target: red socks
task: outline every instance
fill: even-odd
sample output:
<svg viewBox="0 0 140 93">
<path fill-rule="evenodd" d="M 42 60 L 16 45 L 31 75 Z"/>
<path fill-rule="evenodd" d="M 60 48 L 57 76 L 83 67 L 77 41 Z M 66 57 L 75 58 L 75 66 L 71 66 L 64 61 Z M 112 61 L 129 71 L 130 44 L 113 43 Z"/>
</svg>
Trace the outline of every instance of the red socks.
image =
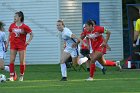
<svg viewBox="0 0 140 93">
<path fill-rule="evenodd" d="M 116 62 L 114 62 L 110 60 L 106 60 L 106 62 L 105 66 L 116 66 Z"/>
<path fill-rule="evenodd" d="M 10 69 L 10 76 L 14 76 L 15 69 L 14 68 L 14 63 L 10 63 L 10 67 L 9 65 Z"/>
<path fill-rule="evenodd" d="M 10 66 L 10 76 L 14 76 L 15 70 L 14 63 L 10 63 L 9 68 Z M 25 63 L 24 65 L 20 65 L 20 75 L 24 75 L 25 67 Z"/>
<path fill-rule="evenodd" d="M 24 75 L 25 67 L 25 63 L 24 65 L 20 65 L 20 75 Z"/>
<path fill-rule="evenodd" d="M 95 70 L 95 64 L 90 64 L 90 77 L 92 77 L 93 78 Z"/>
</svg>

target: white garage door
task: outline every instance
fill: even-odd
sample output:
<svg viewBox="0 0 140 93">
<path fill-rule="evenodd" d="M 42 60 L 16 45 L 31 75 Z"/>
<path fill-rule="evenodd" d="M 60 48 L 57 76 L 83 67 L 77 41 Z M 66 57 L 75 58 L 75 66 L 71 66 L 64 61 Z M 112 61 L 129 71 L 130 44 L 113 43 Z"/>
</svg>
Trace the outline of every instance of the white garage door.
<svg viewBox="0 0 140 93">
<path fill-rule="evenodd" d="M 55 64 L 59 62 L 60 52 L 60 40 L 57 34 L 58 34 L 57 30 L 56 29 L 56 22 L 59 16 L 58 5 L 58 0 L 0 0 L 0 20 L 1 20 L 6 23 L 6 34 L 8 34 L 8 29 L 9 25 L 13 22 L 14 13 L 17 11 L 23 11 L 25 16 L 25 24 L 26 24 L 31 27 L 32 31 L 33 29 L 34 37 L 30 45 L 28 46 L 27 51 L 27 55 L 26 60 L 27 64 Z M 10 52 L 8 50 L 6 60 L 6 64 L 9 64 L 9 54 Z M 16 60 L 16 64 L 20 63 L 19 62 L 19 57 L 17 56 Z"/>
</svg>

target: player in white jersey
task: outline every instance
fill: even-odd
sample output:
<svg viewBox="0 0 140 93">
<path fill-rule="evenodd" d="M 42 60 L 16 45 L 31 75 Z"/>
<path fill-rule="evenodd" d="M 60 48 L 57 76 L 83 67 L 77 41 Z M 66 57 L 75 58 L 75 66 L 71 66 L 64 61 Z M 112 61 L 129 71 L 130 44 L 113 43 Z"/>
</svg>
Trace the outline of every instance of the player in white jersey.
<svg viewBox="0 0 140 93">
<path fill-rule="evenodd" d="M 5 51 L 6 52 L 7 51 L 6 44 L 6 36 L 4 30 L 4 23 L 0 21 L 0 69 L 3 70 L 10 72 L 9 71 L 9 66 L 4 66 L 4 59 L 6 55 Z"/>
<path fill-rule="evenodd" d="M 77 64 L 78 52 L 78 48 L 76 47 L 72 47 L 73 43 L 76 43 L 77 39 L 81 41 L 83 44 L 83 41 L 79 38 L 75 37 L 77 36 L 71 32 L 71 30 L 66 27 L 65 26 L 63 20 L 58 20 L 57 23 L 57 28 L 61 33 L 62 31 L 62 37 L 64 40 L 65 44 L 65 48 L 62 54 L 60 63 L 61 69 L 62 78 L 61 81 L 67 81 L 67 70 L 65 62 L 67 61 L 70 56 L 72 57 L 72 61 L 74 65 Z M 84 44 L 86 45 L 85 42 Z"/>
</svg>

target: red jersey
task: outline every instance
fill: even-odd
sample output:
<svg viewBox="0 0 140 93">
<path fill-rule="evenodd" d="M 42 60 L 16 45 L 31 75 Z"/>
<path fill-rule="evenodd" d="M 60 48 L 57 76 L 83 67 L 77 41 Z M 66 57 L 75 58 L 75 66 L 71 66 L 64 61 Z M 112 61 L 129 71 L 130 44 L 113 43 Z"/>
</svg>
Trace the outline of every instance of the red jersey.
<svg viewBox="0 0 140 93">
<path fill-rule="evenodd" d="M 81 36 L 83 36 L 89 37 L 89 35 L 95 36 L 93 38 L 89 38 L 91 42 L 92 49 L 94 50 L 102 44 L 104 40 L 102 34 L 103 34 L 105 29 L 103 28 L 105 27 L 98 26 L 94 26 L 94 27 L 93 31 L 89 32 L 91 31 L 87 31 L 84 27 L 84 30 L 81 34 Z"/>
<path fill-rule="evenodd" d="M 10 45 L 16 45 L 25 46 L 26 38 L 27 33 L 31 33 L 33 31 L 29 28 L 31 27 L 29 27 L 23 23 L 21 26 L 17 26 L 16 23 L 12 23 L 9 28 L 10 36 Z"/>
</svg>

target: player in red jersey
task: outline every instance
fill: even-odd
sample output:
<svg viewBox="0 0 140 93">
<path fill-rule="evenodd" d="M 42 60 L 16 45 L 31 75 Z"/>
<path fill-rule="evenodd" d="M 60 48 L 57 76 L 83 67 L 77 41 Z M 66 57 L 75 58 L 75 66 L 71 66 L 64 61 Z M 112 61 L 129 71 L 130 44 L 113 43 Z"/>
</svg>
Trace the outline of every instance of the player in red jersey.
<svg viewBox="0 0 140 93">
<path fill-rule="evenodd" d="M 78 61 L 79 66 L 80 65 L 84 63 L 86 63 L 87 71 L 90 71 L 90 67 L 89 69 L 90 65 L 90 59 L 91 61 L 90 57 L 90 53 L 92 53 L 92 50 L 89 44 L 89 46 L 84 46 L 84 44 L 81 44 L 80 51 L 80 59 Z M 104 75 L 106 70 L 97 60 L 95 63 L 96 67 L 100 68 L 102 71 Z M 90 43 L 90 40 L 89 40 L 85 38 L 84 37 L 83 42 L 87 43 L 86 44 Z"/>
<path fill-rule="evenodd" d="M 24 16 L 23 12 L 19 11 L 20 12 L 16 12 L 14 18 L 14 23 L 11 24 L 9 28 L 9 33 L 8 44 L 10 41 L 10 76 L 9 80 L 12 81 L 16 80 L 15 73 L 14 64 L 17 52 L 19 52 L 20 62 L 20 76 L 19 81 L 23 81 L 23 79 L 25 68 L 25 63 L 26 49 L 27 45 L 29 45 L 33 37 L 33 35 L 32 31 L 29 26 L 28 27 L 25 23 L 24 25 Z M 30 36 L 28 41 L 26 41 L 26 35 L 29 34 Z M 8 48 L 8 45 L 7 46 Z"/>
<path fill-rule="evenodd" d="M 93 80 L 93 78 L 95 70 L 95 64 L 96 60 L 102 64 L 103 65 L 107 64 L 106 63 L 106 60 L 105 60 L 103 55 L 106 53 L 107 45 L 107 43 L 110 37 L 110 33 L 111 35 L 110 31 L 107 30 L 103 27 L 94 25 L 92 21 L 90 20 L 86 23 L 85 27 L 85 31 L 83 31 L 81 35 L 81 39 L 84 39 L 86 36 L 89 40 L 90 38 L 91 44 L 91 46 L 93 51 L 91 55 L 90 54 L 91 58 L 90 71 L 90 77 L 86 80 Z M 74 47 L 78 44 L 80 43 L 78 41 L 77 43 L 73 44 L 73 48 Z M 102 33 L 106 34 L 106 38 L 104 39 L 102 34 L 104 34 Z"/>
</svg>

